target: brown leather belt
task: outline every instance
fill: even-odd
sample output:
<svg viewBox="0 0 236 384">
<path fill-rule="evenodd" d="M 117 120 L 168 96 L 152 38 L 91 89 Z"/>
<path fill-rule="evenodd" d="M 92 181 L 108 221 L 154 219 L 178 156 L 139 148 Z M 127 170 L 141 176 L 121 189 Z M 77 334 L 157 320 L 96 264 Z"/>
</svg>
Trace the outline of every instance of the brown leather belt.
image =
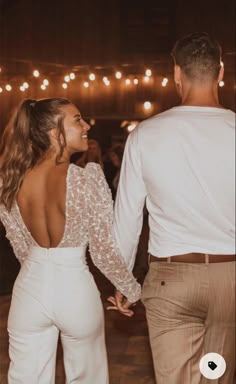
<svg viewBox="0 0 236 384">
<path fill-rule="evenodd" d="M 158 257 L 150 255 L 149 254 L 150 258 L 149 261 L 152 262 L 175 262 L 194 263 L 215 263 L 231 261 L 236 261 L 236 255 L 223 255 L 221 254 L 217 255 L 198 253 L 188 253 L 190 254 L 177 255 L 169 257 Z"/>
</svg>

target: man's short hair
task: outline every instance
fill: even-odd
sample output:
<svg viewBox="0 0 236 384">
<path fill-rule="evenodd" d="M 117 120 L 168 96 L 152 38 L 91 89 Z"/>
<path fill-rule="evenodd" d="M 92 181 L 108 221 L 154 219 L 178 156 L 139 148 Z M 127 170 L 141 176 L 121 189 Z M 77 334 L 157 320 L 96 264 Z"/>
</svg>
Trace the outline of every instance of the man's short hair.
<svg viewBox="0 0 236 384">
<path fill-rule="evenodd" d="M 207 33 L 203 32 L 192 33 L 180 39 L 176 42 L 171 54 L 175 60 L 175 64 L 179 66 L 184 73 L 190 80 L 195 81 L 217 80 L 221 64 L 221 48 L 219 44 L 216 40 L 211 38 Z"/>
</svg>

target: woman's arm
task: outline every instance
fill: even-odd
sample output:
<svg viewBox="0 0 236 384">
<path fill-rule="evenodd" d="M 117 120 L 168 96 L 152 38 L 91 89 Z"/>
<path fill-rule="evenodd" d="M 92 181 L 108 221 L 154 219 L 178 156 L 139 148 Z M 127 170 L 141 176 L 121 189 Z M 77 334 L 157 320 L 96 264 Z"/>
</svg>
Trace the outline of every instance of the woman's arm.
<svg viewBox="0 0 236 384">
<path fill-rule="evenodd" d="M 127 268 L 114 241 L 112 234 L 113 204 L 110 191 L 101 168 L 98 164 L 90 163 L 85 167 L 85 173 L 86 191 L 85 195 L 86 203 L 86 212 L 90 254 L 94 263 L 101 271 L 128 300 L 133 303 L 140 299 L 141 288 L 132 274 Z"/>
</svg>

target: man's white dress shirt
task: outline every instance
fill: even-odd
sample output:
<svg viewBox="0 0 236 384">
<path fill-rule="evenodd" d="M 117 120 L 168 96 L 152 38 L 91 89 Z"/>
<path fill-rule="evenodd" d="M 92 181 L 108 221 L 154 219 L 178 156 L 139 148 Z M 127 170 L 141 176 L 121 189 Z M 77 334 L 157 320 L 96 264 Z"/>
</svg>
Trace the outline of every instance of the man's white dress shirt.
<svg viewBox="0 0 236 384">
<path fill-rule="evenodd" d="M 211 107 L 179 106 L 152 117 L 140 123 L 129 136 L 126 145 L 115 206 L 114 221 L 114 235 L 121 253 L 130 269 L 133 267 L 143 220 L 143 209 L 145 202 L 149 213 L 149 221 L 150 231 L 148 252 L 159 257 L 164 257 L 193 252 L 215 254 L 235 254 L 235 113 L 229 110 Z"/>
</svg>

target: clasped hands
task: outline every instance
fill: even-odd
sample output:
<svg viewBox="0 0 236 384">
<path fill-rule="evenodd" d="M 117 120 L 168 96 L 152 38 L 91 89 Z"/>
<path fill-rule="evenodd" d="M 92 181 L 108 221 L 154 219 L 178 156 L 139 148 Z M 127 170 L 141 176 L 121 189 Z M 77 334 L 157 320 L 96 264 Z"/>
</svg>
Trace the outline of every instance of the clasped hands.
<svg viewBox="0 0 236 384">
<path fill-rule="evenodd" d="M 122 314 L 126 316 L 131 317 L 135 314 L 134 313 L 130 308 L 131 306 L 135 306 L 136 304 L 137 303 L 132 303 L 127 299 L 125 297 L 120 291 L 116 290 L 114 296 L 112 296 L 108 297 L 107 301 L 114 305 L 110 306 L 109 307 L 108 305 L 107 310 L 116 310 L 120 312 Z"/>
</svg>

